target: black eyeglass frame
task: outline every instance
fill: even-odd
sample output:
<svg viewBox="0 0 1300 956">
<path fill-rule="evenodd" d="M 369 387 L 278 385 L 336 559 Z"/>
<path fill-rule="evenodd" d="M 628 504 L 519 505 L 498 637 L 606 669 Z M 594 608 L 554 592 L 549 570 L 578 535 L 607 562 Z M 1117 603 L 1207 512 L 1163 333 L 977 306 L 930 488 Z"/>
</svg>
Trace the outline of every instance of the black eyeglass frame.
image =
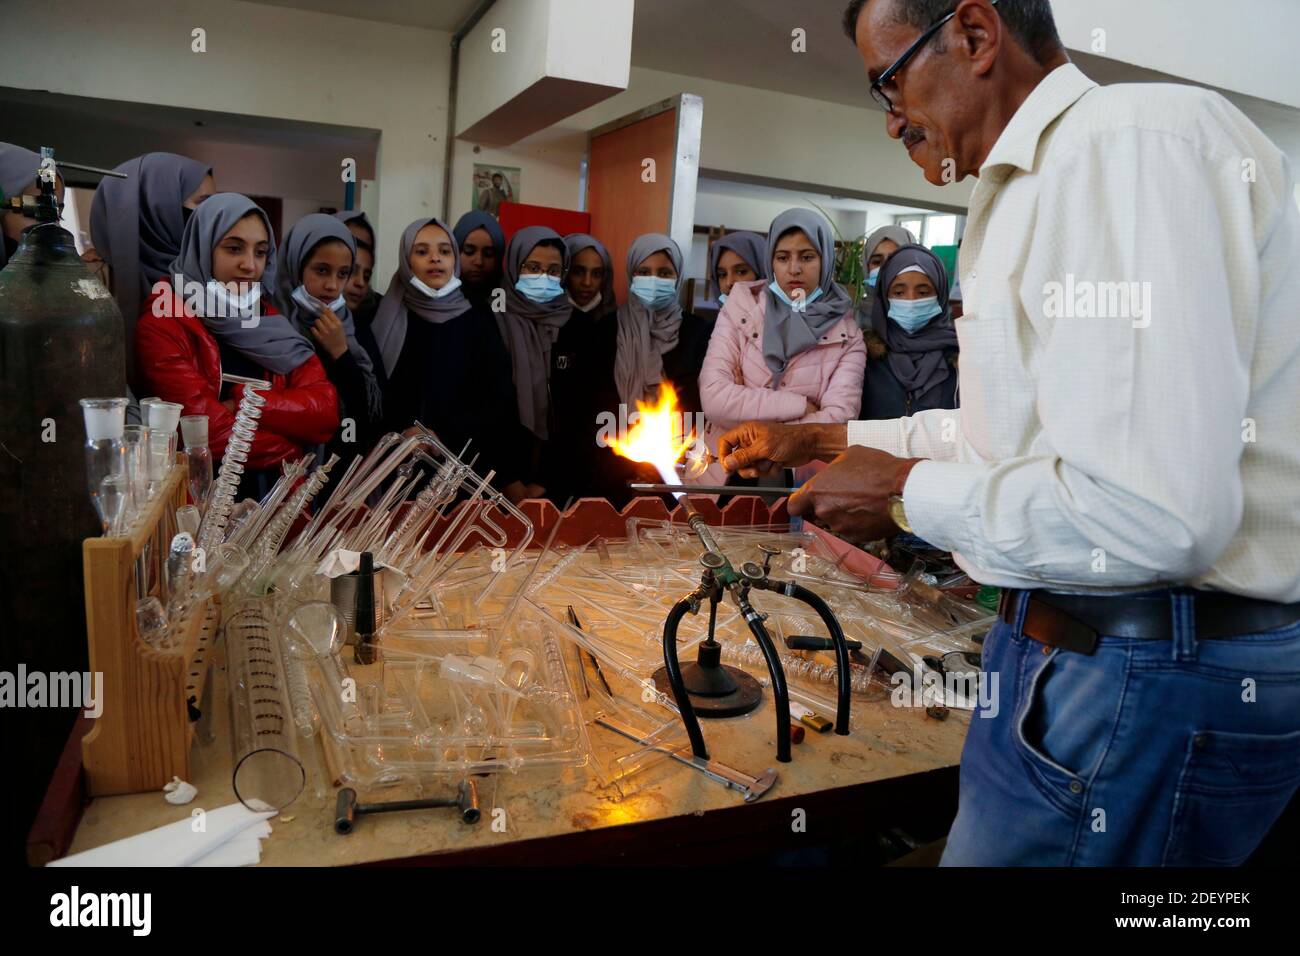
<svg viewBox="0 0 1300 956">
<path fill-rule="evenodd" d="M 931 25 L 909 46 L 897 60 L 877 77 L 870 87 L 870 94 L 877 105 L 886 113 L 894 114 L 893 103 L 883 89 L 884 84 L 890 82 L 914 55 L 944 26 L 956 16 L 956 8 Z M 991 0 L 991 5 L 996 8 L 999 0 Z"/>
</svg>

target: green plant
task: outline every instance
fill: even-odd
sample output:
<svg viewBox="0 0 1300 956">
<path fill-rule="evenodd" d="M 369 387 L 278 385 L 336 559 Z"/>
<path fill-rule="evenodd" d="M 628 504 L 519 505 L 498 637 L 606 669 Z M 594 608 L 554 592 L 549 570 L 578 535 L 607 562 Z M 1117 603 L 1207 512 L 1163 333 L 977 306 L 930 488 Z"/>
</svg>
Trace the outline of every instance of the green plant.
<svg viewBox="0 0 1300 956">
<path fill-rule="evenodd" d="M 833 276 L 836 282 L 852 291 L 854 306 L 857 307 L 862 297 L 865 280 L 862 258 L 866 237 L 865 233 L 851 240 L 846 240 L 840 232 L 833 219 L 822 207 L 810 199 L 809 203 L 825 217 L 830 224 L 835 237 L 835 247 L 836 251 Z"/>
</svg>

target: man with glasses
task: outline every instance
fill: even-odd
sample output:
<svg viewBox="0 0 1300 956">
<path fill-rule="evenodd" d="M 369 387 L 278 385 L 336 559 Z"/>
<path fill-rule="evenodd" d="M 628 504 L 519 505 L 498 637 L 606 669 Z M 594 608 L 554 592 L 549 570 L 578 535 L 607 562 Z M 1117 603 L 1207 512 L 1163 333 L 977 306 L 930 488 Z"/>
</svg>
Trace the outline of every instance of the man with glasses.
<svg viewBox="0 0 1300 956">
<path fill-rule="evenodd" d="M 962 760 L 960 808 L 945 849 L 945 864 L 1114 865 L 1237 864 L 1254 850 L 1300 785 L 1300 440 L 1300 218 L 1287 159 L 1246 117 L 1218 94 L 1189 86 L 1144 84 L 1098 87 L 1069 62 L 1045 0 L 852 0 L 844 23 L 866 67 L 888 130 L 936 186 L 977 175 L 958 264 L 966 314 L 958 321 L 962 407 L 893 420 L 802 426 L 747 423 L 721 438 L 726 467 L 748 475 L 820 459 L 834 462 L 789 501 L 791 514 L 811 516 L 852 541 L 874 540 L 906 529 L 951 552 L 972 579 L 1004 588 L 999 620 L 984 641 L 984 671 L 998 674 L 998 707 L 973 717 Z"/>
</svg>

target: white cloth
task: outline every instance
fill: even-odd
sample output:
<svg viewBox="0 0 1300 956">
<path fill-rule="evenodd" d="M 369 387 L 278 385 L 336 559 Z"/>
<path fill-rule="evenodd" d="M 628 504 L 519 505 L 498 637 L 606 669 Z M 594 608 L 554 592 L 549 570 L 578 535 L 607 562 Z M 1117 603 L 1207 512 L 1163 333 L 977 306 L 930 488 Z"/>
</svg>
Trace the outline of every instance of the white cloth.
<svg viewBox="0 0 1300 956">
<path fill-rule="evenodd" d="M 982 584 L 1086 592 L 1115 591 L 1177 583 L 1280 601 L 1300 601 L 1300 223 L 1291 171 L 1283 154 L 1239 111 L 1216 93 L 1188 86 L 1145 84 L 1098 87 L 1071 64 L 1047 76 L 1018 109 L 990 151 L 973 194 L 959 263 L 966 315 L 957 321 L 962 409 L 927 411 L 907 419 L 850 423 L 847 438 L 903 456 L 935 458 L 912 469 L 902 497 L 909 522 L 922 539 L 956 552 L 958 563 Z M 1148 317 L 1050 318 L 1048 283 L 1072 283 L 1077 302 L 1085 283 L 1145 282 L 1151 308 Z"/>
<path fill-rule="evenodd" d="M 239 866 L 255 864 L 260 860 L 260 842 L 272 832 L 268 820 L 276 815 L 275 811 L 253 812 L 241 804 L 232 804 L 206 813 L 203 830 L 196 832 L 192 815 L 149 831 L 51 862 L 47 865 L 53 867 L 194 866 Z"/>
</svg>

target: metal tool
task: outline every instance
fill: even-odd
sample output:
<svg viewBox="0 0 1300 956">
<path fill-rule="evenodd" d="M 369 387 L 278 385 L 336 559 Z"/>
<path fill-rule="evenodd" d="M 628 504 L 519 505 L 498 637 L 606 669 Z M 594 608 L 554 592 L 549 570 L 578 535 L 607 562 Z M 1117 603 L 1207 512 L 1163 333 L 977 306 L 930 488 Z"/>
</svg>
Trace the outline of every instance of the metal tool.
<svg viewBox="0 0 1300 956">
<path fill-rule="evenodd" d="M 743 794 L 745 802 L 753 802 L 761 798 L 776 782 L 779 773 L 770 767 L 757 778 L 713 760 L 693 756 L 690 747 L 674 748 L 666 745 L 653 743 L 643 738 L 631 728 L 611 717 L 600 715 L 594 720 L 597 725 L 666 755 L 678 762 L 700 772 L 714 781 Z"/>
<path fill-rule="evenodd" d="M 355 827 L 356 817 L 366 814 L 449 807 L 457 808 L 464 823 L 473 824 L 479 821 L 481 814 L 475 780 L 468 779 L 461 781 L 455 798 L 433 798 L 369 804 L 359 803 L 355 789 L 345 787 L 339 791 L 336 805 L 335 832 L 342 835 L 350 834 Z"/>
<path fill-rule="evenodd" d="M 831 638 L 809 635 L 787 635 L 784 640 L 786 647 L 793 650 L 812 650 L 817 651 L 834 650 L 835 643 Z M 861 650 L 862 642 L 855 640 L 849 639 L 845 642 L 850 651 Z"/>
<path fill-rule="evenodd" d="M 585 648 L 578 646 L 580 669 L 579 673 L 582 681 L 584 692 L 588 687 L 587 673 L 589 669 L 598 680 L 604 692 L 608 697 L 613 698 L 613 693 L 601 669 L 598 658 L 591 652 Z M 567 617 L 570 624 L 578 630 L 584 630 L 573 608 L 570 604 L 567 608 Z M 590 697 L 589 692 L 584 695 Z"/>
<path fill-rule="evenodd" d="M 792 487 L 759 487 L 712 485 L 676 485 L 657 483 L 630 482 L 628 486 L 633 491 L 655 494 L 695 495 L 759 495 L 763 496 L 778 495 L 791 495 L 800 489 Z"/>
</svg>

